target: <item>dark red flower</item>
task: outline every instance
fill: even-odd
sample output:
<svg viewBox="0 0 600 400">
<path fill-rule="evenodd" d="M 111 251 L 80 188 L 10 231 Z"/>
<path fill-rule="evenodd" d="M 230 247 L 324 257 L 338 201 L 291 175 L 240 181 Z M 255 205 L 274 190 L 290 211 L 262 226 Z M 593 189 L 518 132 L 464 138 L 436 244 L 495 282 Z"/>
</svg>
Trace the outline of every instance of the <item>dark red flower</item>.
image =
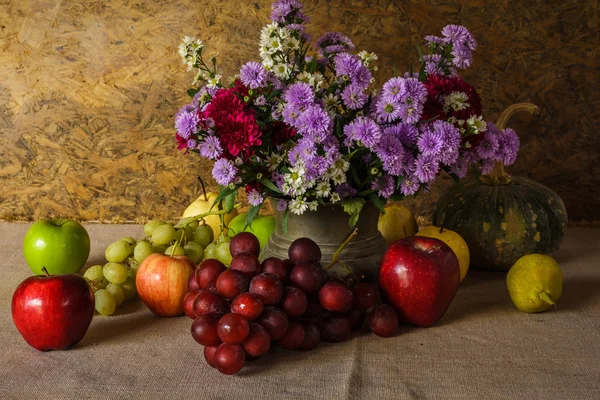
<svg viewBox="0 0 600 400">
<path fill-rule="evenodd" d="M 271 126 L 270 133 L 273 146 L 274 145 L 280 145 L 286 142 L 296 134 L 296 129 L 288 125 L 281 121 L 274 121 Z"/>
<path fill-rule="evenodd" d="M 445 120 L 450 117 L 454 117 L 459 120 L 465 120 L 474 115 L 478 116 L 482 114 L 482 109 L 481 98 L 473 86 L 463 80 L 459 77 L 449 77 L 438 75 L 428 75 L 427 80 L 423 82 L 428 91 L 427 101 L 424 108 L 424 114 L 422 119 L 428 119 L 437 116 L 441 119 Z M 444 98 L 454 92 L 461 92 L 467 95 L 469 107 L 459 111 L 452 110 L 444 111 Z"/>
<path fill-rule="evenodd" d="M 232 89 L 221 88 L 217 91 L 203 113 L 205 118 L 212 118 L 216 123 L 227 116 L 234 113 L 244 111 L 246 104 L 244 103 L 237 97 Z"/>
<path fill-rule="evenodd" d="M 177 149 L 180 150 L 181 150 L 185 149 L 187 154 L 188 149 L 187 142 L 187 140 L 182 137 L 178 134 L 176 134 L 177 145 Z"/>
<path fill-rule="evenodd" d="M 238 93 L 243 97 L 241 98 L 248 96 L 249 94 L 248 92 L 249 88 L 242 83 L 240 79 L 236 79 L 234 82 L 233 90 Z"/>
<path fill-rule="evenodd" d="M 220 120 L 215 122 L 219 138 L 222 144 L 233 158 L 243 153 L 244 158 L 248 158 L 253 152 L 250 147 L 262 145 L 261 137 L 261 133 L 253 115 L 242 112 L 236 112 Z"/>
</svg>

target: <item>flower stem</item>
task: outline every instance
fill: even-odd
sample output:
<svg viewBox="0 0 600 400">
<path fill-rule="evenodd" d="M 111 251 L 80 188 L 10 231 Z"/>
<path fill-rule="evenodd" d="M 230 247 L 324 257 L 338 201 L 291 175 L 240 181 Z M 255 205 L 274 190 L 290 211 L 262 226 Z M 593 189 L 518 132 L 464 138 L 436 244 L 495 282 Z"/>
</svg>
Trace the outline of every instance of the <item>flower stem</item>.
<svg viewBox="0 0 600 400">
<path fill-rule="evenodd" d="M 358 233 L 358 228 L 355 228 L 353 232 L 348 236 L 342 244 L 336 251 L 333 256 L 331 261 L 323 270 L 327 270 L 333 267 L 336 263 L 340 262 L 339 259 L 340 255 L 342 251 L 346 246 Z"/>
</svg>

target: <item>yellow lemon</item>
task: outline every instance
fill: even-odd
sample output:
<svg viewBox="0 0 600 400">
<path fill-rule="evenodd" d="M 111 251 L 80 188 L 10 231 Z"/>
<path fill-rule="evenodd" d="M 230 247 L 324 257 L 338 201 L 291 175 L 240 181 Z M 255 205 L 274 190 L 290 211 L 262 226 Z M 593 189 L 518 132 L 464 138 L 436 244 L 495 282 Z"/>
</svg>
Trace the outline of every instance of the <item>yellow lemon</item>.
<svg viewBox="0 0 600 400">
<path fill-rule="evenodd" d="M 206 197 L 202 195 L 189 205 L 183 213 L 182 218 L 190 217 L 209 212 L 213 203 L 217 198 L 219 194 L 212 192 L 207 192 Z M 211 215 L 204 218 L 205 222 L 213 229 L 215 241 L 217 240 L 221 232 L 221 227 L 219 215 Z M 225 224 L 228 224 L 238 213 L 236 208 L 230 213 L 225 215 Z M 215 206 L 212 211 L 216 211 L 219 209 Z"/>
<path fill-rule="evenodd" d="M 421 229 L 417 234 L 417 236 L 424 236 L 438 239 L 444 242 L 453 250 L 459 261 L 460 275 L 460 281 L 462 282 L 468 271 L 470 263 L 470 253 L 466 242 L 459 234 L 451 230 L 434 226 L 428 226 Z"/>
<path fill-rule="evenodd" d="M 528 313 L 542 312 L 553 306 L 560 297 L 562 293 L 562 286 L 563 280 L 562 271 L 558 263 L 550 256 L 539 254 L 530 254 L 522 257 L 512 266 L 507 275 L 507 286 L 509 294 L 514 304 L 520 311 Z"/>
<path fill-rule="evenodd" d="M 391 203 L 384 207 L 386 214 L 380 214 L 378 224 L 378 228 L 388 244 L 389 245 L 398 240 L 405 237 L 414 236 L 418 229 L 418 226 L 414 216 L 410 210 L 398 203 Z"/>
</svg>

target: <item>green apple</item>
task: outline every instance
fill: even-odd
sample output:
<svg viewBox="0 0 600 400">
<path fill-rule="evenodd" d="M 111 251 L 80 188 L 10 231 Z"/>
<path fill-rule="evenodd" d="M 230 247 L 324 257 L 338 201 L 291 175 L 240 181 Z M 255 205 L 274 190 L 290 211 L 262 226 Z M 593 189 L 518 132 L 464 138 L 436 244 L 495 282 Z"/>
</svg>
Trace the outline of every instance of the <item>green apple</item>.
<svg viewBox="0 0 600 400">
<path fill-rule="evenodd" d="M 274 215 L 262 216 L 260 215 L 255 218 L 250 226 L 245 229 L 246 232 L 251 232 L 259 239 L 261 250 L 265 247 L 271 235 L 275 229 L 276 224 Z M 233 218 L 228 225 L 229 229 L 228 236 L 232 237 L 241 232 L 245 225 L 246 217 L 247 213 L 242 213 Z"/>
<path fill-rule="evenodd" d="M 31 270 L 37 275 L 43 275 L 42 267 L 45 267 L 50 275 L 77 273 L 86 264 L 90 251 L 90 238 L 85 228 L 80 224 L 74 221 L 66 219 L 58 220 L 41 220 L 34 223 L 27 232 L 24 239 L 23 248 L 25 259 Z"/>
</svg>

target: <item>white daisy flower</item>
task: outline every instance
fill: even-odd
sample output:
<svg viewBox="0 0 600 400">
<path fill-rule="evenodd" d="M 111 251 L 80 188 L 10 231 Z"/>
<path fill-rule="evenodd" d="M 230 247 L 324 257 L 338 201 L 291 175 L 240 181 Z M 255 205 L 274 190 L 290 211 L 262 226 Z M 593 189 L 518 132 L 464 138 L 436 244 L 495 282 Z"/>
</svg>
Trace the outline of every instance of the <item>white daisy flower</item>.
<svg viewBox="0 0 600 400">
<path fill-rule="evenodd" d="M 330 186 L 328 182 L 329 181 L 321 181 L 323 182 L 319 182 L 316 186 L 316 195 L 319 197 L 325 198 L 329 196 L 330 194 Z"/>
<path fill-rule="evenodd" d="M 487 127 L 487 123 L 483 120 L 482 121 L 482 116 L 475 117 L 474 115 L 467 120 L 467 124 L 473 126 L 478 132 L 482 132 L 486 131 Z"/>
<path fill-rule="evenodd" d="M 310 211 L 316 211 L 319 205 L 317 201 L 312 201 L 308 203 L 308 207 Z"/>
<path fill-rule="evenodd" d="M 293 213 L 297 215 L 301 215 L 302 214 L 307 210 L 308 206 L 307 201 L 306 203 L 306 198 L 302 197 L 304 198 L 295 198 L 291 200 L 290 201 L 288 205 L 289 210 Z"/>
<path fill-rule="evenodd" d="M 340 195 L 337 193 L 333 193 L 330 199 L 331 203 L 336 203 L 340 201 Z"/>
<path fill-rule="evenodd" d="M 467 94 L 463 92 L 452 92 L 444 98 L 444 104 L 443 108 L 446 113 L 451 110 L 458 111 L 463 110 L 469 107 L 468 98 Z"/>
</svg>

